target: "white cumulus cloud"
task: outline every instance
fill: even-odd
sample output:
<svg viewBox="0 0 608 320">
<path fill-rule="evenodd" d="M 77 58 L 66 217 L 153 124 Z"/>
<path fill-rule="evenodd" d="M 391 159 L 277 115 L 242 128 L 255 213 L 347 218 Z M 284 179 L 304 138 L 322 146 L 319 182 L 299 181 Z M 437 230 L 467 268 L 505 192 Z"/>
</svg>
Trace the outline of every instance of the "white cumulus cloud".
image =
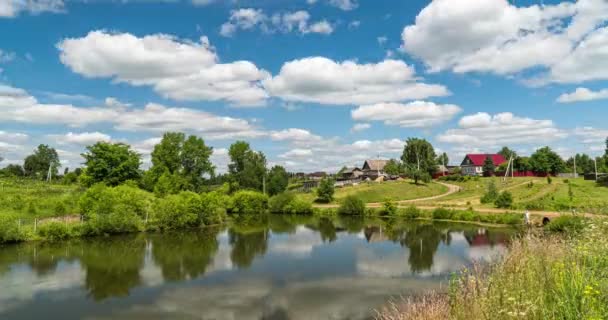
<svg viewBox="0 0 608 320">
<path fill-rule="evenodd" d="M 570 93 L 565 93 L 559 96 L 557 101 L 561 103 L 571 103 L 576 102 L 597 100 L 604 99 L 608 99 L 608 89 L 604 89 L 597 91 L 593 91 L 589 89 L 582 87 L 578 87 L 574 92 Z"/>
<path fill-rule="evenodd" d="M 440 124 L 450 120 L 457 114 L 463 110 L 459 107 L 451 104 L 441 105 L 430 102 L 422 101 L 415 101 L 406 104 L 396 103 L 383 103 L 361 106 L 351 112 L 352 118 L 357 121 L 382 121 L 387 125 L 394 125 L 404 127 L 410 127 L 419 128 L 428 127 Z"/>
<path fill-rule="evenodd" d="M 221 26 L 220 33 L 222 36 L 229 37 L 233 36 L 238 30 L 251 30 L 258 28 L 267 33 L 281 32 L 286 33 L 293 32 L 297 32 L 301 34 L 315 33 L 324 34 L 331 34 L 334 30 L 333 26 L 326 20 L 311 22 L 311 16 L 307 11 L 301 10 L 292 12 L 276 13 L 270 16 L 265 13 L 262 9 L 246 8 L 243 8 L 232 11 L 228 21 Z"/>
</svg>

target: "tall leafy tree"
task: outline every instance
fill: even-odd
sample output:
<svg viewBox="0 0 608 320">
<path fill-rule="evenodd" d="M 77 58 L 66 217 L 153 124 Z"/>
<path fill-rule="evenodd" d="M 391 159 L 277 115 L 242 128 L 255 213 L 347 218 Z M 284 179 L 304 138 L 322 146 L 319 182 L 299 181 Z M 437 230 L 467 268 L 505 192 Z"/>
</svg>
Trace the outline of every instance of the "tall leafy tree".
<svg viewBox="0 0 608 320">
<path fill-rule="evenodd" d="M 390 159 L 385 166 L 384 169 L 385 172 L 391 175 L 398 175 L 402 173 L 403 172 L 402 167 L 402 165 L 398 160 L 394 159 Z"/>
<path fill-rule="evenodd" d="M 524 172 L 533 170 L 531 165 L 530 164 L 530 158 L 528 157 L 519 157 L 519 156 L 515 158 L 513 168 L 517 171 L 519 171 Z"/>
<path fill-rule="evenodd" d="M 449 163 L 449 158 L 446 152 L 444 152 L 438 156 L 436 161 L 438 165 L 446 165 L 446 167 Z"/>
<path fill-rule="evenodd" d="M 517 158 L 517 153 L 514 151 L 505 146 L 497 153 L 503 156 L 508 162 L 511 157 L 513 157 L 514 160 L 515 159 Z"/>
<path fill-rule="evenodd" d="M 20 177 L 24 176 L 24 170 L 22 166 L 17 164 L 10 164 L 5 167 L 5 168 L 1 170 L 4 174 L 4 175 L 14 177 Z"/>
<path fill-rule="evenodd" d="M 263 187 L 263 179 L 266 173 L 266 156 L 262 153 L 251 150 L 250 146 L 247 142 L 241 141 L 237 141 L 230 146 L 229 150 L 229 154 L 231 161 L 228 166 L 228 170 L 232 180 L 238 184 L 239 188 L 259 190 L 261 191 Z"/>
<path fill-rule="evenodd" d="M 60 165 L 59 157 L 57 151 L 47 145 L 41 144 L 34 151 L 34 153 L 26 157 L 24 161 L 24 171 L 27 176 L 45 178 L 50 168 L 52 176 L 56 176 L 58 173 L 58 169 Z"/>
<path fill-rule="evenodd" d="M 549 146 L 538 149 L 530 158 L 530 165 L 533 171 L 543 174 L 557 174 L 561 172 L 565 169 L 565 163 L 558 154 L 554 152 Z"/>
<path fill-rule="evenodd" d="M 485 177 L 493 176 L 496 168 L 493 160 L 491 156 L 487 156 L 485 160 L 483 166 L 483 173 Z"/>
<path fill-rule="evenodd" d="M 429 175 L 433 175 L 437 169 L 436 155 L 433 147 L 426 139 L 412 138 L 408 138 L 404 147 L 404 150 L 401 159 L 408 170 L 411 171 L 415 168 L 418 171 L 426 172 Z"/>
<path fill-rule="evenodd" d="M 269 195 L 275 195 L 285 191 L 287 188 L 289 181 L 289 176 L 287 172 L 284 167 L 278 165 L 273 167 L 269 170 L 267 182 L 267 190 Z"/>
<path fill-rule="evenodd" d="M 148 189 L 153 190 L 162 178 L 162 186 L 163 192 L 174 193 L 185 189 L 198 191 L 204 183 L 205 177 L 210 177 L 214 175 L 214 167 L 211 162 L 210 158 L 213 152 L 212 148 L 207 146 L 202 138 L 192 135 L 186 137 L 186 134 L 175 132 L 168 132 L 163 135 L 160 143 L 155 146 L 151 156 L 152 166 L 146 174 L 145 184 Z"/>
<path fill-rule="evenodd" d="M 82 180 L 85 184 L 90 185 L 102 182 L 108 185 L 113 186 L 119 185 L 129 180 L 138 180 L 140 176 L 141 155 L 131 149 L 129 145 L 122 143 L 117 143 L 99 142 L 95 144 L 87 147 L 87 151 L 81 155 L 85 160 L 86 169 L 83 174 Z"/>
<path fill-rule="evenodd" d="M 586 154 L 576 154 L 574 157 L 570 157 L 566 162 L 566 166 L 568 167 L 568 171 L 571 172 L 574 170 L 574 160 L 576 160 L 576 169 L 577 173 L 582 174 L 586 174 L 595 172 L 595 164 L 593 159 Z"/>
</svg>

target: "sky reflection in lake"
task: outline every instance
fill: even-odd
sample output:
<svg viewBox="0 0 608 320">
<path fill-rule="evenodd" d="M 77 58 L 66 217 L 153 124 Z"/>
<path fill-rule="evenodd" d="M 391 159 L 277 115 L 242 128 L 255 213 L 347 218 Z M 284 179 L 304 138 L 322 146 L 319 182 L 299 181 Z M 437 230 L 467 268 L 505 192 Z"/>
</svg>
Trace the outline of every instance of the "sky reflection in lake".
<svg viewBox="0 0 608 320">
<path fill-rule="evenodd" d="M 449 275 L 476 260 L 489 260 L 500 255 L 514 231 L 507 229 L 487 229 L 469 225 L 352 219 L 326 219 L 272 216 L 267 218 L 239 222 L 232 226 L 208 228 L 203 230 L 165 234 L 146 234 L 81 240 L 50 244 L 29 244 L 0 247 L 0 319 L 56 318 L 61 319 L 366 319 L 389 298 L 434 289 L 445 289 Z"/>
</svg>

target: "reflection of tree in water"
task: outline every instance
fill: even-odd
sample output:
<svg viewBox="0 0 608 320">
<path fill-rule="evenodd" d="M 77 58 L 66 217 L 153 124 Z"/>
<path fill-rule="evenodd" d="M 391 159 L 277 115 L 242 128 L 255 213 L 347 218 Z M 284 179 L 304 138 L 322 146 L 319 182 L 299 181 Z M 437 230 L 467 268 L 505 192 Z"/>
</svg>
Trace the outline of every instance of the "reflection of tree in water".
<svg viewBox="0 0 608 320">
<path fill-rule="evenodd" d="M 156 264 L 161 268 L 163 277 L 166 281 L 176 281 L 194 278 L 203 275 L 210 264 L 212 263 L 219 246 L 217 236 L 220 230 L 216 227 L 210 227 L 198 232 L 179 232 L 168 234 L 156 235 L 151 238 L 153 259 Z"/>
<path fill-rule="evenodd" d="M 361 232 L 365 226 L 366 225 L 364 217 L 358 217 L 340 216 L 338 219 L 339 224 L 344 227 L 348 233 L 355 234 Z"/>
<path fill-rule="evenodd" d="M 144 264 L 145 248 L 146 243 L 143 237 L 115 237 L 84 242 L 81 251 L 81 262 L 86 271 L 85 286 L 88 291 L 89 296 L 96 300 L 101 300 L 115 296 L 128 296 L 130 289 L 141 284 L 140 271 Z"/>
<path fill-rule="evenodd" d="M 282 215 L 274 214 L 269 216 L 269 227 L 273 233 L 280 234 L 285 233 L 290 234 L 294 234 L 299 224 L 297 220 L 293 216 L 289 215 Z"/>
<path fill-rule="evenodd" d="M 318 231 L 320 232 L 321 238 L 323 242 L 332 242 L 336 240 L 337 239 L 337 235 L 335 226 L 331 220 L 332 219 L 325 218 L 321 218 L 318 223 Z"/>
<path fill-rule="evenodd" d="M 246 233 L 241 233 L 231 229 L 229 231 L 229 241 L 232 246 L 231 257 L 231 262 L 239 268 L 246 268 L 251 265 L 256 256 L 265 254 L 267 249 L 268 241 L 268 231 L 265 230 Z"/>
</svg>

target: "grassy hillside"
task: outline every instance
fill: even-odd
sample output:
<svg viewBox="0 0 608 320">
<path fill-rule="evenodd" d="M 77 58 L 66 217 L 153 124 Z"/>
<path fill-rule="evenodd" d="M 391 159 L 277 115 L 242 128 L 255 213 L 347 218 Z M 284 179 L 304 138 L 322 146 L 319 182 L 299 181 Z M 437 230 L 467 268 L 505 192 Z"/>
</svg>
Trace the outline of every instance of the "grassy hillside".
<svg viewBox="0 0 608 320">
<path fill-rule="evenodd" d="M 388 200 L 394 201 L 415 199 L 434 196 L 442 194 L 448 191 L 447 187 L 436 183 L 432 183 L 416 185 L 411 181 L 408 180 L 404 181 L 391 181 L 379 183 L 374 182 L 364 183 L 359 185 L 340 188 L 336 188 L 335 197 L 335 202 L 338 202 L 345 197 L 351 195 L 357 196 L 366 203 L 371 203 L 382 202 Z M 299 195 L 304 199 L 312 202 L 316 197 L 314 193 L 306 193 Z"/>
<path fill-rule="evenodd" d="M 60 216 L 77 212 L 78 200 L 83 191 L 78 186 L 74 185 L 49 184 L 44 182 L 27 179 L 0 179 L 0 215 L 13 215 L 25 218 Z"/>
</svg>

